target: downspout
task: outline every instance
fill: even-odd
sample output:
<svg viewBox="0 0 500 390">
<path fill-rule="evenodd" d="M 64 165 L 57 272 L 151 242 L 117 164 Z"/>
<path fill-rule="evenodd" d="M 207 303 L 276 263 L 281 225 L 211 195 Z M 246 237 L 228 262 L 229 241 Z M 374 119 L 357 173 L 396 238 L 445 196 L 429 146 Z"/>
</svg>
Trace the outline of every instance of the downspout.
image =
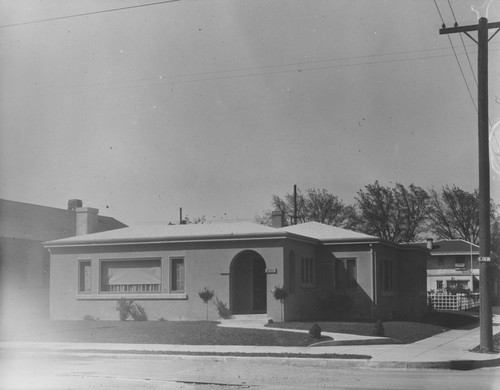
<svg viewBox="0 0 500 390">
<path fill-rule="evenodd" d="M 372 319 L 375 320 L 376 314 L 377 300 L 378 296 L 377 291 L 377 275 L 376 258 L 376 254 L 373 249 L 373 244 L 370 244 L 371 265 L 372 281 L 372 296 L 373 294 L 372 301 Z"/>
<path fill-rule="evenodd" d="M 470 262 L 471 268 L 470 266 L 471 279 L 471 283 L 470 288 L 471 286 L 471 291 L 474 292 L 474 283 L 473 266 L 473 261 L 472 248 L 472 244 L 470 241 Z"/>
</svg>

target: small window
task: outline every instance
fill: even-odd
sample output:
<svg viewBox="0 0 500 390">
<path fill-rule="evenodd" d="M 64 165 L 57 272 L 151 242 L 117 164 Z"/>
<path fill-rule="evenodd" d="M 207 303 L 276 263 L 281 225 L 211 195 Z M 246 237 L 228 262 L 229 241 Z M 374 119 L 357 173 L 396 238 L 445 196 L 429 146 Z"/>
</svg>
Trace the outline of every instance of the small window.
<svg viewBox="0 0 500 390">
<path fill-rule="evenodd" d="M 101 262 L 101 292 L 122 293 L 156 293 L 161 292 L 161 259 L 138 259 L 130 260 L 126 260 L 106 260 Z"/>
<path fill-rule="evenodd" d="M 296 277 L 296 270 L 295 255 L 294 251 L 290 251 L 289 260 L 289 281 L 288 279 L 289 287 L 289 293 L 294 293 L 295 291 Z"/>
<path fill-rule="evenodd" d="M 357 268 L 356 259 L 337 259 L 335 263 L 335 287 L 338 292 L 353 292 L 357 290 L 358 283 L 357 282 Z"/>
<path fill-rule="evenodd" d="M 443 288 L 443 280 L 437 280 L 436 283 L 436 289 L 438 290 L 442 290 Z"/>
<path fill-rule="evenodd" d="M 466 264 L 465 257 L 463 256 L 457 256 L 455 260 L 455 268 L 461 270 L 466 269 Z"/>
<path fill-rule="evenodd" d="M 301 258 L 301 281 L 302 285 L 313 285 L 314 283 L 314 259 L 312 258 Z"/>
<path fill-rule="evenodd" d="M 84 260 L 86 261 L 80 261 L 79 264 L 79 285 L 78 289 L 79 293 L 91 293 L 91 284 L 92 280 L 91 265 L 91 261 L 90 261 Z"/>
<path fill-rule="evenodd" d="M 185 277 L 184 258 L 171 258 L 171 286 L 170 290 L 174 293 L 185 293 Z"/>
<path fill-rule="evenodd" d="M 382 291 L 385 292 L 393 292 L 394 290 L 393 279 L 393 262 L 390 260 L 383 260 L 382 263 Z"/>
</svg>

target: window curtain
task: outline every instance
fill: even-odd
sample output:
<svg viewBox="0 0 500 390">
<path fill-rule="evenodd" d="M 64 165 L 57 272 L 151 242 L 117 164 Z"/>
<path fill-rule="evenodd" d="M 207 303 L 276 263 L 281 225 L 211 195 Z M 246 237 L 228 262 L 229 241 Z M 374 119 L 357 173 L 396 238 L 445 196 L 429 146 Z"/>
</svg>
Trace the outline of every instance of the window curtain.
<svg viewBox="0 0 500 390">
<path fill-rule="evenodd" d="M 105 285 L 117 285 L 140 284 L 161 284 L 161 265 L 160 260 L 133 260 L 131 261 L 107 261 L 102 263 L 102 283 Z"/>
</svg>

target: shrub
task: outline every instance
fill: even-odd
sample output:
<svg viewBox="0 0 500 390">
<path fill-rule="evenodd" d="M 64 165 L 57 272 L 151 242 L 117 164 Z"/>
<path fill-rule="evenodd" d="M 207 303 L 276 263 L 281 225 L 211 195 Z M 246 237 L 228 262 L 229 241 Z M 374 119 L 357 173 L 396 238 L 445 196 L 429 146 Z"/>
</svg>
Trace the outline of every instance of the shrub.
<svg viewBox="0 0 500 390">
<path fill-rule="evenodd" d="M 309 335 L 313 338 L 317 339 L 321 338 L 321 334 L 322 330 L 318 323 L 314 323 L 309 330 Z"/>
<path fill-rule="evenodd" d="M 383 324 L 381 320 L 377 320 L 374 325 L 372 332 L 372 335 L 375 336 L 384 337 L 385 335 L 385 330 Z"/>
<path fill-rule="evenodd" d="M 88 315 L 88 314 L 84 316 L 83 319 L 83 320 L 88 321 L 96 321 L 99 319 L 95 317 L 91 316 L 93 315 Z"/>
<path fill-rule="evenodd" d="M 126 321 L 131 313 L 131 306 L 133 305 L 134 301 L 132 300 L 126 299 L 122 297 L 117 302 L 116 308 L 115 308 L 119 313 L 119 317 L 121 321 Z"/>
<path fill-rule="evenodd" d="M 214 304 L 216 307 L 218 311 L 219 316 L 224 319 L 228 319 L 232 317 L 231 312 L 226 303 L 222 302 L 218 297 L 215 297 Z"/>
<path fill-rule="evenodd" d="M 147 321 L 148 319 L 145 310 L 141 305 L 137 304 L 132 304 L 130 307 L 130 314 L 134 321 Z"/>
<path fill-rule="evenodd" d="M 288 297 L 288 293 L 285 288 L 279 286 L 275 286 L 273 290 L 271 292 L 274 298 L 282 303 Z"/>
</svg>

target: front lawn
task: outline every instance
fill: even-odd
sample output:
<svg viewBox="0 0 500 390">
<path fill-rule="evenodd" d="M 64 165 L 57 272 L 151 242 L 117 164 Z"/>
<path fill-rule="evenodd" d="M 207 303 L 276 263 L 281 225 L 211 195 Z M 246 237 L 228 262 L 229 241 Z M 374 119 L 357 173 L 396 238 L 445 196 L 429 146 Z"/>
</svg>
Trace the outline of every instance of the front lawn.
<svg viewBox="0 0 500 390">
<path fill-rule="evenodd" d="M 452 313 L 437 313 L 437 312 L 419 322 L 397 321 L 393 321 L 383 322 L 385 332 L 385 336 L 393 339 L 402 343 L 412 343 L 424 339 L 451 329 L 455 329 L 474 326 L 477 326 L 478 319 L 476 317 Z M 330 322 L 317 322 L 320 326 L 323 332 L 328 332 L 341 333 L 371 336 L 373 331 L 374 322 L 348 322 L 332 321 Z M 301 329 L 308 330 L 314 322 L 288 322 L 286 323 L 273 323 L 265 326 L 275 328 Z"/>
<path fill-rule="evenodd" d="M 307 346 L 318 341 L 325 341 L 331 339 L 325 337 L 319 340 L 313 339 L 307 334 L 291 332 L 218 327 L 217 322 L 209 321 L 147 321 L 143 322 L 127 321 L 38 321 L 29 325 L 21 325 L 1 330 L 0 341 L 30 341 L 53 342 L 102 343 L 164 344 L 199 345 L 244 345 L 267 346 Z"/>
</svg>

